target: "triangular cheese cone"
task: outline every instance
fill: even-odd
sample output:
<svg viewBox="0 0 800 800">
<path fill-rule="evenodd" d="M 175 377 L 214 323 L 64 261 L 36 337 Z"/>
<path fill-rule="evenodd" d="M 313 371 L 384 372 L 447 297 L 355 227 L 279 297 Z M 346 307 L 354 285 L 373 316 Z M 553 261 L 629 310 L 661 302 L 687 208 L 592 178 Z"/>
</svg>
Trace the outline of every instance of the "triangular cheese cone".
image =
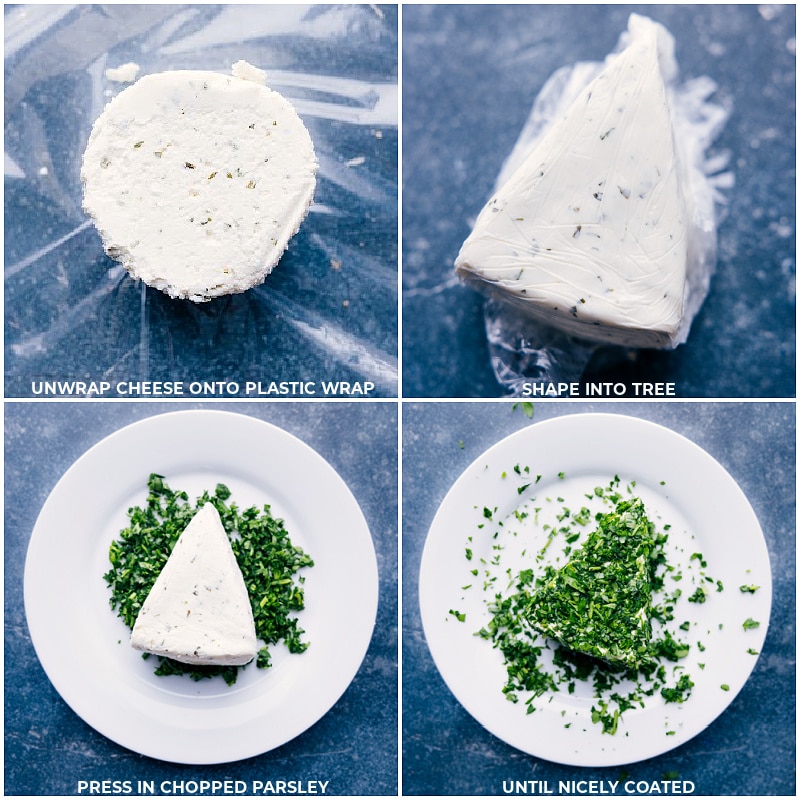
<svg viewBox="0 0 800 800">
<path fill-rule="evenodd" d="M 687 221 L 660 50 L 671 45 L 668 32 L 650 20 L 633 15 L 630 26 L 631 42 L 621 53 L 610 58 L 598 76 L 580 94 L 563 117 L 544 134 L 525 161 L 483 209 L 455 261 L 459 276 L 491 288 L 493 293 L 555 327 L 585 339 L 629 346 L 672 347 L 680 334 L 684 313 L 688 248 Z"/>
<path fill-rule="evenodd" d="M 187 664 L 241 665 L 253 660 L 258 649 L 251 606 L 242 575 L 216 508 L 209 502 L 200 508 L 180 536 L 171 554 L 144 603 L 135 623 L 131 637 L 131 645 L 136 649 L 168 657 Z"/>
</svg>

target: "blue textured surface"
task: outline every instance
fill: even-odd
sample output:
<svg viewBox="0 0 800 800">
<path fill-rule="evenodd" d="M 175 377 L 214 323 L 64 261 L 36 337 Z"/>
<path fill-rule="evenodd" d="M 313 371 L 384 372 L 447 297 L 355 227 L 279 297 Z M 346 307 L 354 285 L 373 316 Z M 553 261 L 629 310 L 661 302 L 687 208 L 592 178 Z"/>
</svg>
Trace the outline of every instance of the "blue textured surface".
<svg viewBox="0 0 800 800">
<path fill-rule="evenodd" d="M 795 408 L 793 403 L 556 403 L 536 403 L 533 423 L 509 403 L 405 403 L 403 410 L 403 694 L 403 795 L 503 795 L 503 781 L 548 780 L 554 790 L 558 780 L 617 780 L 623 774 L 636 781 L 661 781 L 668 772 L 695 783 L 697 795 L 795 795 L 796 610 L 795 605 Z M 561 766 L 523 754 L 491 735 L 463 709 L 446 687 L 429 655 L 419 616 L 417 584 L 423 544 L 437 508 L 456 479 L 483 451 L 513 432 L 547 418 L 589 411 L 626 414 L 657 422 L 689 438 L 718 460 L 738 483 L 754 509 L 766 538 L 773 574 L 773 608 L 767 638 L 753 674 L 729 707 L 710 727 L 684 745 L 655 759 L 621 768 L 577 768 Z"/>
<path fill-rule="evenodd" d="M 31 397 L 31 381 L 75 379 L 219 381 L 368 380 L 377 384 L 373 396 L 397 396 L 397 7 L 373 5 L 106 5 L 86 5 L 5 8 L 5 395 Z M 103 250 L 101 238 L 82 209 L 81 160 L 91 126 L 111 96 L 124 88 L 104 78 L 104 70 L 132 60 L 141 65 L 142 75 L 172 69 L 206 69 L 224 73 L 241 58 L 267 71 L 269 85 L 293 102 L 310 131 L 320 165 L 314 206 L 277 267 L 261 287 L 201 304 L 173 299 L 130 278 Z"/>
<path fill-rule="evenodd" d="M 791 5 L 652 5 L 647 7 L 618 5 L 411 5 L 403 8 L 403 393 L 405 397 L 496 397 L 502 394 L 490 367 L 482 313 L 483 301 L 478 293 L 457 283 L 452 264 L 519 133 L 537 93 L 555 69 L 581 60 L 600 61 L 614 48 L 632 10 L 646 14 L 666 25 L 676 38 L 676 56 L 684 79 L 708 74 L 719 86 L 718 96 L 733 103 L 733 114 L 713 150 L 729 152 L 736 181 L 719 233 L 718 269 L 687 344 L 669 352 L 641 351 L 636 359 L 608 364 L 597 358 L 585 375 L 595 380 L 675 382 L 679 397 L 793 397 L 795 393 L 795 7 Z"/>
<path fill-rule="evenodd" d="M 5 403 L 5 589 L 5 793 L 9 795 L 76 795 L 78 780 L 192 780 L 211 779 L 329 781 L 328 795 L 391 795 L 397 792 L 397 413 L 395 403 L 357 404 L 184 404 L 180 408 L 225 408 L 269 421 L 305 441 L 334 467 L 354 494 L 369 525 L 377 553 L 380 582 L 378 617 L 370 649 L 354 681 L 329 713 L 302 735 L 268 754 L 227 765 L 200 767 L 171 765 L 132 753 L 112 742 L 84 723 L 62 700 L 47 679 L 35 655 L 25 621 L 22 594 L 24 557 L 35 520 L 50 491 L 72 462 L 103 437 L 138 419 L 176 409 L 175 405 L 135 403 Z"/>
</svg>

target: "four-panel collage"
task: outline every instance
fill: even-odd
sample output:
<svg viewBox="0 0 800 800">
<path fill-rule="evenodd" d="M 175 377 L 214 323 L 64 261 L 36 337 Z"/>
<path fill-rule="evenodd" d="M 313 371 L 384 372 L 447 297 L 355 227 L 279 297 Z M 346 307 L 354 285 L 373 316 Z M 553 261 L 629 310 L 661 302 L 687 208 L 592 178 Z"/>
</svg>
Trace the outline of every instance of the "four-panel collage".
<svg viewBox="0 0 800 800">
<path fill-rule="evenodd" d="M 797 492 L 796 457 L 796 5 L 376 3 L 4 4 L 4 796 L 705 797 L 796 796 Z"/>
</svg>

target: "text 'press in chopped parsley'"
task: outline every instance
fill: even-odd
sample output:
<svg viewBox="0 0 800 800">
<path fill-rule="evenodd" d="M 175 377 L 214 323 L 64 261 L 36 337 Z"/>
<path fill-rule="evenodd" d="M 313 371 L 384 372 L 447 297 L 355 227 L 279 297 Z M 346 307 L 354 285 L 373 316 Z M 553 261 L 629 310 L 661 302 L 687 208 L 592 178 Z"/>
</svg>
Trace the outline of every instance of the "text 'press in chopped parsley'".
<svg viewBox="0 0 800 800">
<path fill-rule="evenodd" d="M 186 492 L 172 490 L 161 475 L 152 474 L 147 481 L 149 493 L 144 505 L 131 508 L 128 512 L 129 524 L 109 548 L 110 569 L 102 576 L 111 590 L 110 605 L 131 630 L 144 602 L 167 561 L 179 537 L 199 508 L 207 502 L 213 503 L 219 514 L 243 577 L 252 608 L 257 638 L 263 643 L 255 660 L 258 668 L 267 668 L 271 665 L 270 647 L 282 641 L 291 653 L 302 653 L 308 646 L 295 614 L 304 608 L 303 576 L 298 574 L 299 570 L 313 566 L 313 559 L 300 548 L 293 545 L 281 519 L 273 518 L 268 505 L 240 510 L 236 503 L 230 501 L 231 492 L 224 484 L 218 484 L 212 494 L 206 491 L 192 504 Z M 188 665 L 167 657 L 157 656 L 158 664 L 154 672 L 158 676 L 188 674 L 194 681 L 221 675 L 228 685 L 235 683 L 241 666 L 219 665 Z"/>
<path fill-rule="evenodd" d="M 682 703 L 689 698 L 694 683 L 680 662 L 690 653 L 691 645 L 680 640 L 678 632 L 688 630 L 689 622 L 678 625 L 674 637 L 666 625 L 675 619 L 683 572 L 667 563 L 668 524 L 658 533 L 635 494 L 635 482 L 623 487 L 617 476 L 606 487 L 596 487 L 585 496 L 588 504 L 600 504 L 604 511 L 592 514 L 585 505 L 575 512 L 565 506 L 563 497 L 529 498 L 512 515 L 515 520 L 534 519 L 536 528 L 546 534 L 546 541 L 534 558 L 536 567 L 505 571 L 507 590 L 496 591 L 502 573 L 497 570 L 505 536 L 516 537 L 511 516 L 492 529 L 482 523 L 477 527 L 492 538 L 493 559 L 479 560 L 485 568 L 483 587 L 491 620 L 477 634 L 501 651 L 507 678 L 502 690 L 509 701 L 518 702 L 524 694 L 528 714 L 548 702 L 546 695 L 565 689 L 572 695 L 579 684 L 587 685 L 592 693 L 591 721 L 602 726 L 603 733 L 615 734 L 626 710 L 645 706 L 646 697 L 659 696 L 667 703 Z M 561 568 L 543 562 L 558 546 L 569 561 Z M 546 503 L 561 507 L 552 524 L 541 521 Z M 713 582 L 702 570 L 707 566 L 701 554 L 693 565 L 699 581 Z M 523 479 L 531 471 L 515 467 L 514 472 Z M 472 567 L 471 575 L 479 578 L 479 570 Z"/>
</svg>

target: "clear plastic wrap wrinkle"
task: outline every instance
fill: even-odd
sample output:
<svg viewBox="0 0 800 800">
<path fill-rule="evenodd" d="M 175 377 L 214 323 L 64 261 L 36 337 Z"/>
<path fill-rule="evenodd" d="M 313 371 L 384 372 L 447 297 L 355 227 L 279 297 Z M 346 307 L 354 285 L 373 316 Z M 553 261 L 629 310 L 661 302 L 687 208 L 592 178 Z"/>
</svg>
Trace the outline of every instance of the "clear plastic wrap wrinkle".
<svg viewBox="0 0 800 800">
<path fill-rule="evenodd" d="M 485 278 L 466 261 L 467 241 L 456 263 L 459 275 L 467 284 L 487 294 L 484 318 L 492 366 L 502 388 L 517 395 L 525 384 L 570 382 L 578 379 L 598 350 L 623 354 L 642 347 L 674 348 L 688 340 L 690 326 L 708 293 L 716 260 L 716 232 L 724 211 L 726 189 L 732 187 L 733 175 L 727 171 L 727 153 L 707 154 L 728 119 L 731 108 L 711 99 L 718 87 L 707 75 L 680 83 L 672 36 L 663 26 L 633 14 L 615 52 L 604 63 L 580 62 L 560 68 L 547 80 L 536 99 L 515 144 L 496 178 L 493 198 L 482 213 L 484 225 L 494 224 L 490 211 L 505 211 L 504 202 L 509 195 L 509 188 L 534 162 L 528 158 L 556 122 L 562 120 L 588 87 L 633 40 L 654 29 L 657 33 L 657 57 L 665 89 L 675 151 L 675 160 L 686 228 L 686 267 L 680 324 L 668 337 L 663 333 L 654 344 L 644 344 L 647 331 L 637 334 L 641 343 L 630 345 L 612 330 L 604 342 L 604 329 L 574 326 L 570 320 L 548 323 L 546 308 L 533 312 L 529 300 L 503 288 L 512 286 L 517 262 L 504 268 L 497 258 L 483 269 Z M 504 246 L 516 259 L 521 247 L 530 246 L 535 256 L 537 243 L 519 238 Z M 488 255 L 491 237 L 487 234 L 483 252 Z M 583 310 L 581 298 L 573 312 L 579 316 Z M 478 254 L 475 244 L 467 255 Z M 594 196 L 602 200 L 602 191 Z M 579 225 L 574 235 L 582 233 Z"/>
<path fill-rule="evenodd" d="M 485 302 L 484 313 L 486 331 L 492 367 L 499 382 L 513 395 L 522 395 L 524 384 L 539 383 L 572 383 L 578 381 L 588 361 L 596 350 L 596 344 L 579 341 L 551 327 L 537 323 L 521 312 L 497 300 L 490 299 Z"/>
<path fill-rule="evenodd" d="M 217 385 L 254 382 L 266 387 L 297 381 L 334 384 L 333 394 L 359 383 L 373 387 L 372 396 L 397 395 L 397 119 L 397 7 L 376 5 L 250 5 L 78 5 L 58 7 L 7 6 L 5 10 L 5 379 L 7 396 L 31 396 L 33 385 L 43 381 L 180 382 L 212 386 L 192 393 L 208 397 Z M 125 89 L 112 70 L 137 63 L 140 77 L 170 70 L 207 70 L 230 75 L 231 65 L 242 59 L 267 72 L 267 85 L 288 98 L 309 130 L 319 162 L 316 191 L 309 214 L 265 285 L 240 295 L 217 298 L 201 306 L 167 297 L 127 275 L 103 250 L 101 238 L 82 210 L 81 159 L 92 125 L 110 99 Z"/>
</svg>

